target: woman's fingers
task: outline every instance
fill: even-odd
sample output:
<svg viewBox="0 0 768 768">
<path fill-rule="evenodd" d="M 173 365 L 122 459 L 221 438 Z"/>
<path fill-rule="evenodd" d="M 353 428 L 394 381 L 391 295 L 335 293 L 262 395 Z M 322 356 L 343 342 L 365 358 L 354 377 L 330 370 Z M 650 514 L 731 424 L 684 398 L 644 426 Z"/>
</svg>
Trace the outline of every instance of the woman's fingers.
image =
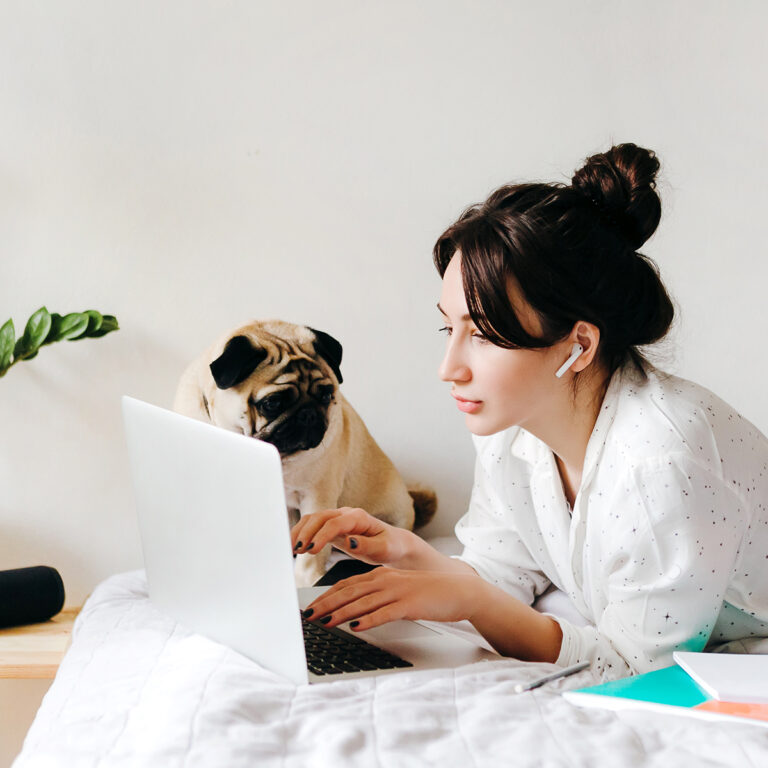
<svg viewBox="0 0 768 768">
<path fill-rule="evenodd" d="M 294 551 L 305 551 L 306 545 L 310 543 L 315 533 L 329 520 L 342 514 L 341 510 L 326 510 L 314 513 L 301 518 L 291 530 L 291 541 Z"/>
<path fill-rule="evenodd" d="M 362 623 L 362 619 L 367 619 L 369 615 L 392 603 L 396 599 L 386 592 L 377 591 L 352 600 L 340 606 L 329 612 L 320 612 L 315 615 L 324 626 L 333 627 L 348 621 L 355 620 Z M 316 620 L 314 615 L 311 620 Z"/>
<path fill-rule="evenodd" d="M 408 579 L 399 578 L 398 572 L 388 569 L 377 569 L 371 572 L 352 577 L 339 582 L 310 604 L 304 612 L 305 618 L 320 621 L 330 627 L 352 620 L 359 622 L 352 629 L 364 629 L 397 619 L 406 617 L 406 605 L 411 594 L 408 584 Z"/>
<path fill-rule="evenodd" d="M 304 534 L 303 541 L 303 546 L 296 549 L 297 553 L 309 551 L 319 552 L 327 543 L 338 544 L 335 540 L 344 534 L 352 532 L 356 526 L 356 520 L 347 514 L 341 514 L 321 521 L 312 521 L 302 533 Z"/>
<path fill-rule="evenodd" d="M 361 631 L 373 628 L 389 622 L 401 619 L 408 618 L 405 606 L 401 600 L 397 600 L 383 605 L 372 611 L 360 616 L 358 619 L 354 619 L 355 625 L 350 624 L 353 631 Z"/>
<path fill-rule="evenodd" d="M 477 607 L 479 586 L 483 581 L 477 575 L 422 571 L 405 571 L 388 567 L 384 567 L 338 582 L 309 605 L 304 617 L 314 620 L 323 620 L 330 627 L 350 620 L 358 622 L 351 628 L 361 630 L 399 619 L 443 621 L 457 621 L 470 618 Z"/>
<path fill-rule="evenodd" d="M 306 618 L 317 619 L 334 612 L 354 601 L 367 595 L 382 592 L 382 588 L 386 586 L 386 580 L 382 580 L 377 572 L 382 569 L 378 568 L 366 573 L 355 575 L 339 581 L 310 603 L 303 612 Z"/>
<path fill-rule="evenodd" d="M 361 509 L 343 508 L 339 510 L 331 510 L 307 516 L 305 525 L 297 524 L 291 536 L 295 553 L 319 552 L 326 544 L 331 543 L 343 550 L 358 557 L 371 548 L 361 543 L 362 538 L 381 533 L 385 530 L 384 524 Z M 381 549 L 380 545 L 374 549 Z"/>
</svg>

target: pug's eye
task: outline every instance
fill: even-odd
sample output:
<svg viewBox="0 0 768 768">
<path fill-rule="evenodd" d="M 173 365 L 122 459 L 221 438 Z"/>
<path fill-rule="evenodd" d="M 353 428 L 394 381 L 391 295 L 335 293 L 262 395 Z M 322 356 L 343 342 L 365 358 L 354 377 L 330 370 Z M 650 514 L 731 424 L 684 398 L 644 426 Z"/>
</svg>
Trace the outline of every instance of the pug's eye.
<svg viewBox="0 0 768 768">
<path fill-rule="evenodd" d="M 280 394 L 274 394 L 266 397 L 259 401 L 257 405 L 259 411 L 265 416 L 269 418 L 277 415 L 284 409 L 284 397 Z"/>
<path fill-rule="evenodd" d="M 318 391 L 316 397 L 319 402 L 323 405 L 329 405 L 332 399 L 334 391 L 332 386 L 327 385 L 318 388 Z"/>
</svg>

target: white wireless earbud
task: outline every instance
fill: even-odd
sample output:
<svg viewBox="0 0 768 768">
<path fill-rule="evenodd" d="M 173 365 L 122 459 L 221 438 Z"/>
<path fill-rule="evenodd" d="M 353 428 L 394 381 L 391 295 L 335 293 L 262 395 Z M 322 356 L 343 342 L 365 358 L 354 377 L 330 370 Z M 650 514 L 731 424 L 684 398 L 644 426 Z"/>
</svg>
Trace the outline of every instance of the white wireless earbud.
<svg viewBox="0 0 768 768">
<path fill-rule="evenodd" d="M 555 374 L 559 379 L 569 369 L 579 356 L 583 353 L 584 349 L 581 344 L 575 343 L 572 347 L 570 356 Z"/>
</svg>

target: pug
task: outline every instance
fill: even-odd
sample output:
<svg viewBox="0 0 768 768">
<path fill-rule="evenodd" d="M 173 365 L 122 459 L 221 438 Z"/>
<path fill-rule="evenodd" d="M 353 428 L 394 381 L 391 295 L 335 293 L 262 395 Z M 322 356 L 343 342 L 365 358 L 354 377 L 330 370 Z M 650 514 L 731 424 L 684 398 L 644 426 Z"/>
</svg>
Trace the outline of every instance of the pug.
<svg viewBox="0 0 768 768">
<path fill-rule="evenodd" d="M 342 345 L 325 332 L 277 320 L 253 321 L 224 335 L 189 365 L 179 381 L 173 407 L 176 412 L 273 444 L 281 456 L 287 505 L 292 525 L 302 516 L 318 511 L 346 506 L 360 507 L 387 523 L 409 529 L 426 524 L 436 512 L 435 492 L 416 488 L 409 490 L 392 463 L 372 438 L 359 415 L 340 392 Z M 301 554 L 296 557 L 296 579 L 298 586 L 311 586 L 325 574 L 331 545 L 316 554 Z"/>
</svg>

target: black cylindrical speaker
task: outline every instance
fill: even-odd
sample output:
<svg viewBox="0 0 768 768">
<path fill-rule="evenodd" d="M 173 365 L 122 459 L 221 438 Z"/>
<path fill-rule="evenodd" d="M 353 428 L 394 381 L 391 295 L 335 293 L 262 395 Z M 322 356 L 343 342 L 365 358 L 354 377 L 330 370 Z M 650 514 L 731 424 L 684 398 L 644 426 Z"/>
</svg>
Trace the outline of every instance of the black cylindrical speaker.
<svg viewBox="0 0 768 768">
<path fill-rule="evenodd" d="M 0 571 L 0 628 L 42 622 L 52 617 L 62 609 L 65 598 L 64 586 L 60 575 L 56 569 L 48 566 L 36 566 L 9 570 Z"/>
</svg>

